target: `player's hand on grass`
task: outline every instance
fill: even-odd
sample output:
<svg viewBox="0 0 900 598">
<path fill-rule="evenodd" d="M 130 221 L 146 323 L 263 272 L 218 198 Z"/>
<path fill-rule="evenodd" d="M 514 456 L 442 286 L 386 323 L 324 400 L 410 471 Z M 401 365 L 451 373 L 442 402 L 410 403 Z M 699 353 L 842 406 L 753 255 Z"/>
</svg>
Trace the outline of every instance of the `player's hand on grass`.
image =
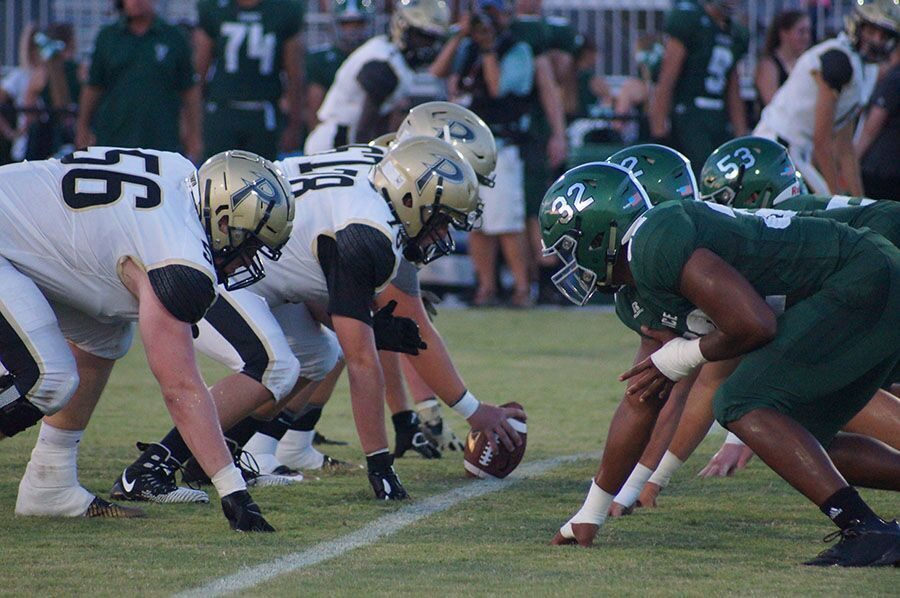
<svg viewBox="0 0 900 598">
<path fill-rule="evenodd" d="M 511 407 L 499 407 L 480 402 L 479 408 L 467 420 L 473 430 L 481 431 L 487 434 L 488 442 L 492 450 L 499 453 L 499 448 L 496 443 L 497 437 L 504 447 L 510 451 L 522 444 L 522 440 L 519 434 L 508 421 L 509 418 L 526 421 L 526 415 L 523 409 Z"/>
<path fill-rule="evenodd" d="M 613 502 L 610 506 L 608 513 L 609 517 L 620 517 L 632 514 L 635 508 L 635 505 L 629 506 L 627 507 L 617 502 Z"/>
<path fill-rule="evenodd" d="M 551 545 L 578 545 L 584 547 L 592 547 L 594 538 L 599 530 L 599 525 L 588 523 L 575 523 L 567 522 L 559 530 L 551 541 Z"/>
<path fill-rule="evenodd" d="M 240 490 L 222 497 L 221 502 L 224 513 L 232 529 L 236 531 L 251 532 L 274 532 L 275 530 L 263 517 L 259 508 L 246 490 Z"/>
<path fill-rule="evenodd" d="M 753 455 L 753 451 L 745 445 L 725 443 L 711 459 L 707 465 L 698 473 L 698 477 L 724 477 L 733 475 L 734 472 L 745 468 L 747 464 Z"/>
<path fill-rule="evenodd" d="M 368 479 L 378 500 L 403 500 L 409 497 L 393 467 L 393 456 L 385 451 L 372 456 L 367 457 Z"/>
<path fill-rule="evenodd" d="M 657 507 L 657 500 L 662 488 L 657 484 L 648 481 L 644 486 L 635 504 L 636 507 L 643 508 L 653 508 Z"/>
</svg>

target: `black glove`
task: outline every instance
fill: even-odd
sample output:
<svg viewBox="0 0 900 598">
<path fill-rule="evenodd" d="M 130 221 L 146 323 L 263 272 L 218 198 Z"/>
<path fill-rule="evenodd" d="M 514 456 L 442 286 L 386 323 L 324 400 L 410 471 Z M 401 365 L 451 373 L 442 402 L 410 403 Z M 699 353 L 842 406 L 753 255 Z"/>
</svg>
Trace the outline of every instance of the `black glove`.
<svg viewBox="0 0 900 598">
<path fill-rule="evenodd" d="M 373 328 L 377 349 L 382 350 L 418 355 L 420 349 L 427 349 L 427 344 L 422 341 L 417 323 L 412 319 L 404 317 L 396 317 L 392 315 L 397 303 L 393 300 L 373 315 Z"/>
<path fill-rule="evenodd" d="M 421 299 L 425 310 L 430 320 L 433 322 L 438 313 L 436 306 L 440 304 L 442 300 L 438 295 L 430 291 L 425 290 L 421 290 Z"/>
<path fill-rule="evenodd" d="M 275 530 L 263 517 L 258 506 L 246 490 L 241 490 L 222 497 L 221 502 L 223 511 L 233 530 L 240 531 L 275 532 Z"/>
<path fill-rule="evenodd" d="M 403 411 L 391 416 L 395 429 L 395 445 L 394 458 L 401 458 L 407 451 L 411 449 L 417 452 L 425 459 L 436 459 L 441 458 L 441 452 L 435 443 L 431 442 L 420 429 L 420 421 L 415 411 Z"/>
<path fill-rule="evenodd" d="M 386 452 L 367 457 L 368 473 L 368 478 L 378 500 L 403 500 L 408 498 L 408 494 L 402 485 L 393 467 L 393 456 Z"/>
</svg>

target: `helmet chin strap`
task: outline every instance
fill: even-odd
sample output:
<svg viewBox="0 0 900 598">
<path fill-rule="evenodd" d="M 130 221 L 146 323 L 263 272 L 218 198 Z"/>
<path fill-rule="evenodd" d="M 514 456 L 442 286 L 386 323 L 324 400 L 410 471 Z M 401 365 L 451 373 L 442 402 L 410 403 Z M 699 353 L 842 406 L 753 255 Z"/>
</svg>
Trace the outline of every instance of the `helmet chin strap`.
<svg viewBox="0 0 900 598">
<path fill-rule="evenodd" d="M 618 255 L 617 240 L 617 227 L 615 223 L 611 223 L 609 230 L 609 239 L 606 254 L 606 276 L 603 284 L 607 286 L 611 285 L 611 281 L 613 273 L 613 269 Z"/>
</svg>

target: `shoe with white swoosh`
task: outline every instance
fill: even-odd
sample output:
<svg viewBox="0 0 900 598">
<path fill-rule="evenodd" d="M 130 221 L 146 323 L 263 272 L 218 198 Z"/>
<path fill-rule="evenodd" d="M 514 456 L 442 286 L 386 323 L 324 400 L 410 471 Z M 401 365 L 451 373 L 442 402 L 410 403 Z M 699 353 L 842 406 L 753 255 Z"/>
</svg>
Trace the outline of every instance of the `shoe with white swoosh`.
<svg viewBox="0 0 900 598">
<path fill-rule="evenodd" d="M 175 483 L 175 472 L 181 467 L 164 445 L 138 443 L 138 449 L 143 451 L 141 457 L 123 471 L 114 484 L 110 494 L 113 499 L 131 501 L 143 501 L 161 503 L 209 503 L 209 498 L 206 492 L 192 488 L 180 487 Z"/>
</svg>

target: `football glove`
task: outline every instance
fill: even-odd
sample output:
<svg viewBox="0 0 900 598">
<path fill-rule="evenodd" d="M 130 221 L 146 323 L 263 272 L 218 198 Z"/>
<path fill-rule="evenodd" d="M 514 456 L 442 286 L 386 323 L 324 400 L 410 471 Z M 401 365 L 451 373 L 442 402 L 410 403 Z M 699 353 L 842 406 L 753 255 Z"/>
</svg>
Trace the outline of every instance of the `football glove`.
<svg viewBox="0 0 900 598">
<path fill-rule="evenodd" d="M 393 299 L 384 307 L 375 313 L 373 319 L 373 330 L 377 348 L 383 350 L 418 355 L 419 350 L 427 349 L 427 344 L 422 340 L 417 323 L 409 318 L 392 316 L 397 304 Z"/>
<path fill-rule="evenodd" d="M 434 321 L 438 314 L 437 308 L 436 306 L 440 304 L 442 300 L 438 295 L 430 291 L 422 290 L 420 292 L 422 303 L 430 321 Z"/>
<path fill-rule="evenodd" d="M 232 529 L 236 531 L 274 532 L 275 530 L 263 517 L 259 508 L 246 490 L 240 490 L 222 497 L 221 502 L 224 513 Z"/>
<path fill-rule="evenodd" d="M 442 418 L 440 402 L 435 399 L 429 399 L 415 405 L 419 416 L 421 430 L 429 440 L 442 451 L 463 451 L 464 445 L 450 428 L 449 423 Z"/>
<path fill-rule="evenodd" d="M 441 458 L 441 453 L 436 444 L 429 440 L 420 429 L 420 421 L 415 411 L 402 411 L 392 416 L 395 432 L 395 445 L 394 458 L 401 458 L 410 449 L 416 451 L 425 459 L 436 459 Z"/>
<path fill-rule="evenodd" d="M 368 478 L 375 494 L 377 499 L 382 500 L 403 500 L 408 498 L 408 495 L 395 471 L 393 467 L 393 456 L 389 453 L 383 452 L 367 458 L 368 470 Z"/>
</svg>

